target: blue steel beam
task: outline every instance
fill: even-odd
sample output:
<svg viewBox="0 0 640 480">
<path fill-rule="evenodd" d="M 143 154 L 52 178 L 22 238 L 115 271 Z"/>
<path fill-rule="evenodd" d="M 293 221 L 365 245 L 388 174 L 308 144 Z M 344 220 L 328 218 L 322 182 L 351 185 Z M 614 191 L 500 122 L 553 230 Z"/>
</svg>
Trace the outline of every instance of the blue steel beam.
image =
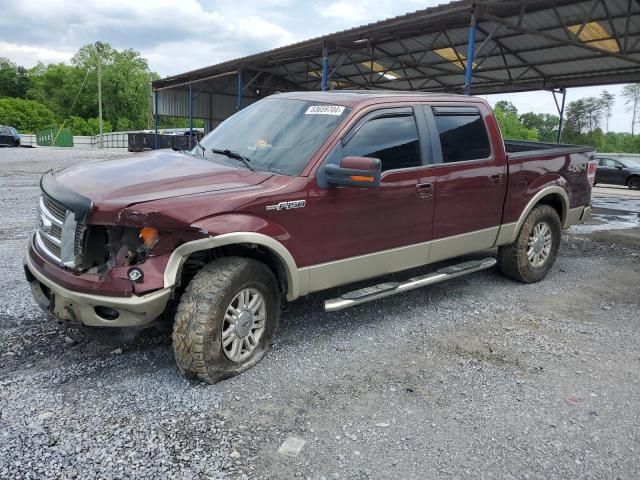
<svg viewBox="0 0 640 480">
<path fill-rule="evenodd" d="M 328 84 L 329 70 L 329 66 L 328 51 L 326 43 L 323 43 L 322 54 L 322 80 L 321 85 L 322 91 L 327 91 Z"/>
<path fill-rule="evenodd" d="M 467 57 L 466 63 L 465 86 L 465 95 L 469 96 L 472 92 L 473 66 L 475 55 L 476 29 L 477 31 L 477 20 L 475 14 L 472 14 L 471 18 L 471 22 L 469 32 L 469 37 Z"/>
</svg>

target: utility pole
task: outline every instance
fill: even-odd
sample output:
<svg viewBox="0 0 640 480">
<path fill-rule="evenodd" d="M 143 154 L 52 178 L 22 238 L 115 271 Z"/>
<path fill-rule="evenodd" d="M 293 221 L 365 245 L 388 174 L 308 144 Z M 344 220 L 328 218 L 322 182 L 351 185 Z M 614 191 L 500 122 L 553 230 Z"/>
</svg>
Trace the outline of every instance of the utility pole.
<svg viewBox="0 0 640 480">
<path fill-rule="evenodd" d="M 99 41 L 95 43 L 97 55 L 97 66 L 98 88 L 98 100 L 99 122 L 99 148 L 103 148 L 103 127 L 102 104 L 101 74 L 101 53 L 103 48 L 103 44 Z"/>
</svg>

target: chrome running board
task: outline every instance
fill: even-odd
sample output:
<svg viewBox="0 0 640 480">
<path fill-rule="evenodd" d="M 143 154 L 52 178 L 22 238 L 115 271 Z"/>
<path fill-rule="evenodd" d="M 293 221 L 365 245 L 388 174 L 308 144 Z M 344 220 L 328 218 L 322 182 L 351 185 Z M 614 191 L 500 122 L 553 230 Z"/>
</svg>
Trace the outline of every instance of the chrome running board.
<svg viewBox="0 0 640 480">
<path fill-rule="evenodd" d="M 328 312 L 337 311 L 371 301 L 383 298 L 454 278 L 493 267 L 497 263 L 495 258 L 490 257 L 480 260 L 474 260 L 442 268 L 432 273 L 423 276 L 415 277 L 403 282 L 389 282 L 367 287 L 344 294 L 337 298 L 326 300 L 324 304 L 324 309 Z"/>
</svg>

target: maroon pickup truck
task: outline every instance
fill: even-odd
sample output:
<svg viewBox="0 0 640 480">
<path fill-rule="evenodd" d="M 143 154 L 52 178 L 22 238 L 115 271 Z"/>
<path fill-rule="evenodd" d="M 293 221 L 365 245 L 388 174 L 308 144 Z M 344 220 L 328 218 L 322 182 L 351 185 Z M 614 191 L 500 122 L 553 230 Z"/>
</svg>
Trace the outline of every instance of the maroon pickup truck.
<svg viewBox="0 0 640 480">
<path fill-rule="evenodd" d="M 36 301 L 56 320 L 96 333 L 136 331 L 169 319 L 173 325 L 173 346 L 178 367 L 188 377 L 213 382 L 249 368 L 266 354 L 278 323 L 280 304 L 315 292 L 369 279 L 369 284 L 324 302 L 329 312 L 494 266 L 507 276 L 526 283 L 543 280 L 555 261 L 563 229 L 588 217 L 590 198 L 596 168 L 593 148 L 528 142 L 504 142 L 488 103 L 478 98 L 449 95 L 378 92 L 305 92 L 272 95 L 238 112 L 209 134 L 190 152 L 155 151 L 115 160 L 86 163 L 42 176 L 37 228 L 29 243 L 24 269 Z M 374 284 L 371 279 L 495 247 L 498 256 L 449 264 L 423 276 Z"/>
</svg>

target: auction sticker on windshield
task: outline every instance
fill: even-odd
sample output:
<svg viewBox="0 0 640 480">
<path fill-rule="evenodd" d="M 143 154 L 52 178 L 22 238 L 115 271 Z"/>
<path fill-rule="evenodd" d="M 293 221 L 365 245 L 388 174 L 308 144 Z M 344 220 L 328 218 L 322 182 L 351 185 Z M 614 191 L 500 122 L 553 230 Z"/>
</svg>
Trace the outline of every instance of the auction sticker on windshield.
<svg viewBox="0 0 640 480">
<path fill-rule="evenodd" d="M 345 106 L 324 105 L 313 105 L 308 107 L 307 111 L 304 113 L 307 115 L 317 114 L 330 115 L 341 116 L 345 109 Z"/>
</svg>

